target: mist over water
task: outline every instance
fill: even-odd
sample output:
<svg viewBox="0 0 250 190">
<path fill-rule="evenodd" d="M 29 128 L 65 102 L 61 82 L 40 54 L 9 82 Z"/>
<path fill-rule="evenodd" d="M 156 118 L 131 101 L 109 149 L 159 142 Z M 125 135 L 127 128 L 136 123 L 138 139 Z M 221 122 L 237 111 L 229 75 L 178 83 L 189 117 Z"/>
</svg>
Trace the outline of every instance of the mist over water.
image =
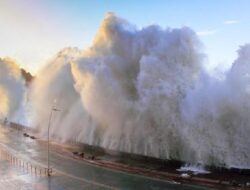
<svg viewBox="0 0 250 190">
<path fill-rule="evenodd" d="M 250 168 L 250 141 L 248 135 L 250 131 L 249 121 L 250 109 L 250 45 L 243 45 L 238 52 L 238 58 L 234 62 L 231 69 L 220 79 L 215 78 L 207 73 L 204 68 L 205 58 L 201 42 L 194 31 L 186 26 L 179 29 L 163 28 L 153 25 L 140 29 L 109 12 L 105 18 L 91 46 L 83 51 L 76 48 L 65 48 L 60 52 L 38 73 L 29 90 L 29 96 L 31 108 L 34 115 L 31 119 L 31 126 L 37 128 L 42 136 L 46 137 L 50 111 L 52 107 L 58 108 L 61 112 L 53 112 L 53 119 L 51 125 L 51 133 L 54 138 L 62 141 L 73 140 L 110 149 L 167 159 L 177 159 L 192 163 L 209 164 L 218 166 Z M 1 101 L 6 97 L 1 94 L 2 83 L 0 75 L 0 91 Z M 5 108 L 0 107 L 0 113 L 5 112 Z"/>
</svg>

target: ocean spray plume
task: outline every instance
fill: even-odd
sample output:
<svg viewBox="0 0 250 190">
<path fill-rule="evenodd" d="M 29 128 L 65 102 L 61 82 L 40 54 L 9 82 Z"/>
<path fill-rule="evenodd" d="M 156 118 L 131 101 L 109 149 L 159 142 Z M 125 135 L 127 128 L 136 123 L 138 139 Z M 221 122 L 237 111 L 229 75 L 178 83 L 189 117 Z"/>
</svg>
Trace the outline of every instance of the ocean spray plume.
<svg viewBox="0 0 250 190">
<path fill-rule="evenodd" d="M 104 20 L 91 47 L 83 52 L 80 56 L 70 61 L 56 58 L 46 74 L 46 79 L 39 75 L 33 85 L 35 90 L 34 101 L 44 106 L 35 106 L 38 118 L 36 124 L 46 121 L 54 97 L 68 106 L 57 105 L 65 112 L 54 121 L 52 127 L 52 133 L 56 136 L 60 137 L 77 139 L 82 142 L 117 150 L 143 154 L 158 157 L 180 159 L 187 151 L 183 148 L 178 148 L 186 145 L 181 135 L 180 103 L 185 96 L 186 90 L 192 87 L 200 72 L 203 55 L 200 50 L 201 45 L 195 33 L 190 29 L 186 27 L 179 29 L 162 29 L 158 26 L 151 26 L 138 30 L 134 26 L 112 14 L 108 14 Z M 74 115 L 78 120 L 66 117 L 72 112 L 71 106 L 73 100 L 82 104 L 77 106 L 81 111 L 74 111 Z M 59 76 L 64 67 L 67 73 Z M 39 128 L 45 133 L 46 127 Z M 73 93 L 67 98 L 63 95 Z M 72 134 L 76 129 L 81 132 Z"/>
<path fill-rule="evenodd" d="M 24 81 L 21 75 L 21 71 L 20 69 L 14 61 L 8 58 L 1 59 L 0 57 L 0 99 L 1 103 L 0 108 L 0 118 L 2 119 L 6 117 L 6 118 L 11 119 L 15 114 L 21 105 L 23 100 L 25 89 Z"/>
<path fill-rule="evenodd" d="M 158 26 L 151 26 L 138 31 L 132 26 L 111 14 L 109 14 L 103 22 L 92 47 L 87 51 L 91 56 L 80 58 L 73 67 L 73 73 L 76 83 L 76 88 L 81 95 L 83 105 L 98 126 L 99 136 L 98 145 L 112 149 L 158 157 L 179 159 L 183 153 L 183 150 L 172 145 L 181 147 L 185 144 L 180 134 L 180 110 L 179 105 L 182 99 L 185 95 L 185 91 L 192 86 L 194 80 L 199 74 L 203 55 L 200 51 L 201 45 L 194 32 L 188 28 L 163 30 Z"/>
<path fill-rule="evenodd" d="M 239 55 L 237 59 L 233 64 L 232 68 L 226 73 L 224 79 L 221 80 L 215 79 L 203 73 L 197 83 L 194 89 L 187 93 L 183 106 L 184 123 L 188 126 L 184 129 L 187 142 L 194 151 L 194 156 L 193 160 L 204 164 L 217 165 L 229 167 L 246 168 L 250 168 L 250 150 L 249 145 L 250 141 L 248 135 L 250 131 L 249 121 L 250 108 L 249 99 L 250 94 L 249 90 L 250 56 L 249 45 L 245 45 L 238 51 Z"/>
<path fill-rule="evenodd" d="M 58 119 L 62 120 L 65 115 L 74 103 L 78 96 L 73 87 L 73 80 L 71 74 L 70 67 L 70 63 L 80 52 L 75 48 L 65 48 L 54 57 L 37 75 L 31 86 L 31 95 L 30 93 L 31 100 L 31 104 L 33 111 L 35 114 L 33 118 L 33 125 L 37 127 L 38 129 L 43 128 L 47 125 L 48 118 L 51 110 L 53 106 L 59 106 L 62 111 Z M 53 126 L 58 126 L 56 125 L 52 126 L 52 132 L 57 129 Z"/>
<path fill-rule="evenodd" d="M 239 52 L 239 57 L 235 62 L 231 70 L 221 79 L 213 78 L 203 68 L 203 59 L 202 46 L 196 34 L 189 28 L 185 27 L 178 29 L 164 29 L 154 25 L 139 29 L 109 12 L 104 20 L 91 47 L 81 52 L 75 49 L 66 49 L 61 52 L 39 73 L 32 86 L 32 104 L 36 116 L 32 124 L 40 130 L 41 134 L 46 135 L 49 113 L 56 99 L 56 106 L 62 111 L 54 116 L 51 127 L 53 137 L 62 140 L 76 140 L 80 142 L 104 147 L 110 149 L 167 159 L 176 159 L 192 163 L 209 164 L 219 166 L 236 167 L 250 167 L 249 158 L 250 149 L 246 146 L 250 143 L 247 137 L 249 131 L 248 120 L 249 106 L 247 102 L 248 94 L 248 82 L 247 78 L 249 70 L 242 67 L 249 64 L 249 45 L 243 46 Z M 235 90 L 239 84 L 241 90 Z"/>
</svg>

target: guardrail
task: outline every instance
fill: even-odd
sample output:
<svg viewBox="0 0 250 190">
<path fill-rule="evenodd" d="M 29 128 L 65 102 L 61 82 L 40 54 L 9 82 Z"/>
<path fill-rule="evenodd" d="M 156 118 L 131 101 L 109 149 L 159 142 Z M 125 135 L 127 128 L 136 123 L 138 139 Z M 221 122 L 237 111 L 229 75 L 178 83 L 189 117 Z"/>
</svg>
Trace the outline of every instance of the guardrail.
<svg viewBox="0 0 250 190">
<path fill-rule="evenodd" d="M 15 166 L 21 168 L 25 169 L 27 172 L 33 175 L 38 175 L 42 176 L 43 175 L 47 175 L 48 177 L 48 171 L 50 175 L 51 173 L 52 175 L 52 168 L 49 169 L 45 167 L 39 165 L 26 160 L 22 158 L 19 158 L 15 156 L 2 146 L 0 146 L 0 160 L 5 160 L 9 162 L 10 164 Z"/>
</svg>

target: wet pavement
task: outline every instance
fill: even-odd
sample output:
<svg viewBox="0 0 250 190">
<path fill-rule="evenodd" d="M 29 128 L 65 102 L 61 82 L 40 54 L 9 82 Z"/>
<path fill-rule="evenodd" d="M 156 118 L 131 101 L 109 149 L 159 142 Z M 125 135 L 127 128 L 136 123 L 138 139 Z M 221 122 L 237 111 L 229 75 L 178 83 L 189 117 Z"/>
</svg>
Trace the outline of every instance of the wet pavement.
<svg viewBox="0 0 250 190">
<path fill-rule="evenodd" d="M 7 190 L 63 190 L 84 189 L 95 189 L 93 190 L 101 189 L 106 189 L 101 187 L 95 186 L 91 184 L 82 182 L 77 180 L 71 179 L 65 176 L 56 174 L 57 175 L 54 175 L 49 178 L 46 176 L 36 176 L 32 175 L 24 169 L 20 168 L 18 168 L 10 164 L 10 162 L 6 161 L 0 161 L 0 189 L 2 190 L 6 189 Z"/>
<path fill-rule="evenodd" d="M 14 165 L 7 161 L 3 160 L 0 161 L 0 189 L 17 190 L 63 190 L 106 189 L 141 190 L 147 189 L 158 190 L 194 190 L 209 189 L 207 188 L 189 185 L 183 185 L 143 176 L 112 170 L 113 169 L 104 168 L 73 159 L 65 155 L 60 154 L 54 150 L 52 145 L 50 156 L 51 165 L 55 171 L 51 177 L 48 177 L 44 175 L 35 175 L 21 167 Z M 0 127 L 0 147 L 6 149 L 20 159 L 31 162 L 35 165 L 43 166 L 46 167 L 47 161 L 47 148 L 46 144 L 40 142 L 29 138 L 25 138 L 22 133 L 15 130 L 4 127 Z"/>
</svg>

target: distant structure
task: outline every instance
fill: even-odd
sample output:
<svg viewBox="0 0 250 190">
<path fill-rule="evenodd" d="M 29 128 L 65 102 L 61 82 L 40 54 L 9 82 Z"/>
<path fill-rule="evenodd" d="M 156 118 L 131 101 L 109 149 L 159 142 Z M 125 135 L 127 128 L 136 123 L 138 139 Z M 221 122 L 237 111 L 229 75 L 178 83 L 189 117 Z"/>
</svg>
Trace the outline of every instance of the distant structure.
<svg viewBox="0 0 250 190">
<path fill-rule="evenodd" d="M 25 69 L 21 69 L 21 73 L 23 77 L 25 80 L 26 86 L 28 86 L 30 82 L 34 79 L 34 75 L 33 77 L 29 71 L 28 73 Z"/>
</svg>

